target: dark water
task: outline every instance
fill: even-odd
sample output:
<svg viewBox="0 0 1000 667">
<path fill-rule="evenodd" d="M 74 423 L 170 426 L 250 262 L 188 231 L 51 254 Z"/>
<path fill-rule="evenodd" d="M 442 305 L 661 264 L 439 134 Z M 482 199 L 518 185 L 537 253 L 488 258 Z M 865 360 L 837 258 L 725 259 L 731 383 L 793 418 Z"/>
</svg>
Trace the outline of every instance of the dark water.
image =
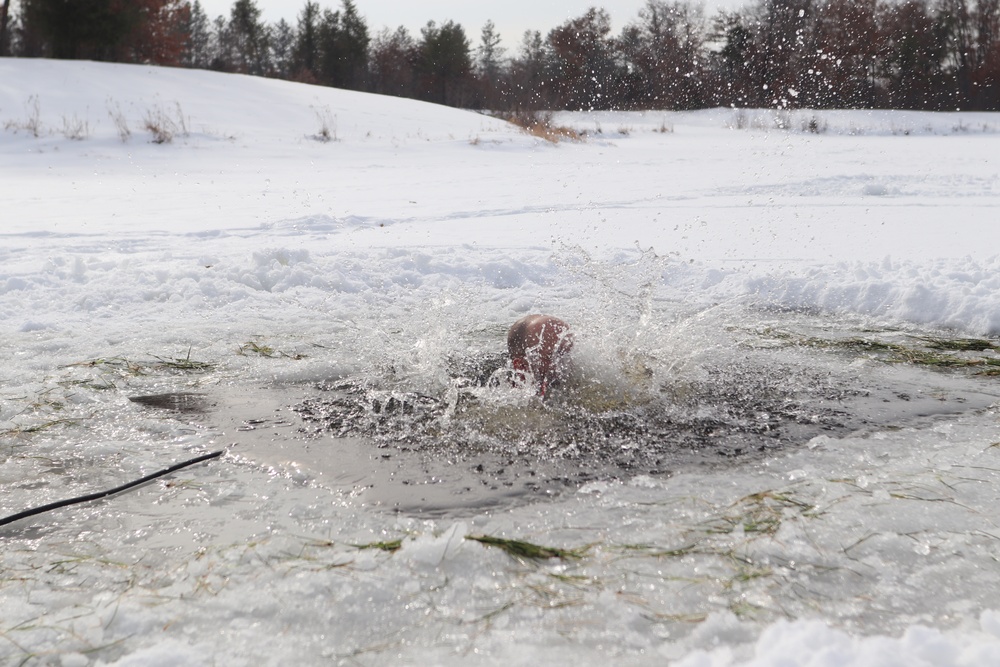
<svg viewBox="0 0 1000 667">
<path fill-rule="evenodd" d="M 584 369 L 544 401 L 508 387 L 503 355 L 470 355 L 449 363 L 447 386 L 415 389 L 413 379 L 402 381 L 384 373 L 305 385 L 218 388 L 204 394 L 181 393 L 133 398 L 143 404 L 177 411 L 220 430 L 233 452 L 249 464 L 300 477 L 309 482 L 354 491 L 367 505 L 410 514 L 459 515 L 565 493 L 594 480 L 627 479 L 637 475 L 661 476 L 692 467 L 746 466 L 802 445 L 818 435 L 838 436 L 861 431 L 911 426 L 940 416 L 985 408 L 998 400 L 997 381 L 902 364 L 858 363 L 860 356 L 799 349 L 749 349 L 700 365 L 698 372 L 666 383 L 649 358 L 622 371 L 612 381 Z"/>
</svg>

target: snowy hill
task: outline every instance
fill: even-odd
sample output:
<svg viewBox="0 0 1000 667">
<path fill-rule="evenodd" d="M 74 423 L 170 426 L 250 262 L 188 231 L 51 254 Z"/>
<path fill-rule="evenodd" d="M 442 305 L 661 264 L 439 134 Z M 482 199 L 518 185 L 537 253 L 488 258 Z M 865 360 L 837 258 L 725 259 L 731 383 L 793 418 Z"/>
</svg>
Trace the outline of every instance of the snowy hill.
<svg viewBox="0 0 1000 667">
<path fill-rule="evenodd" d="M 638 246 L 675 259 L 662 287 L 707 302 L 751 295 L 767 304 L 863 314 L 981 333 L 1000 332 L 995 236 L 1000 179 L 996 165 L 997 123 L 991 114 L 710 110 L 701 112 L 557 114 L 554 122 L 585 132 L 585 140 L 554 145 L 480 114 L 406 100 L 250 77 L 195 71 L 93 63 L 5 59 L 0 62 L 0 163 L 6 175 L 4 233 L 104 233 L 145 238 L 149 230 L 206 234 L 269 228 L 280 234 L 337 235 L 340 248 L 429 248 L 473 244 L 487 257 L 431 253 L 439 265 L 421 264 L 437 280 L 462 280 L 486 261 L 502 283 L 549 279 L 549 251 L 573 247 L 601 259 L 626 256 Z M 173 138 L 161 145 L 145 125 L 164 128 Z M 530 268 L 510 248 L 532 248 Z M 372 284 L 384 278 L 354 275 L 349 281 Z M 398 274 L 397 267 L 382 266 L 377 275 Z"/>
<path fill-rule="evenodd" d="M 31 98 L 39 102 L 42 135 L 65 136 L 63 119 L 80 121 L 86 126 L 85 139 L 97 141 L 120 138 L 114 116 L 120 110 L 138 143 L 149 139 L 143 126 L 146 119 L 161 112 L 177 126 L 181 120 L 193 137 L 235 141 L 239 143 L 291 143 L 317 137 L 326 121 L 332 140 L 365 141 L 374 144 L 405 143 L 411 140 L 468 140 L 484 134 L 509 132 L 505 123 L 454 109 L 396 98 L 293 83 L 278 80 L 205 71 L 91 62 L 64 62 L 35 59 L 6 59 L 2 61 L 3 86 L 0 90 L 0 116 L 7 122 L 25 120 L 33 113 Z"/>
</svg>

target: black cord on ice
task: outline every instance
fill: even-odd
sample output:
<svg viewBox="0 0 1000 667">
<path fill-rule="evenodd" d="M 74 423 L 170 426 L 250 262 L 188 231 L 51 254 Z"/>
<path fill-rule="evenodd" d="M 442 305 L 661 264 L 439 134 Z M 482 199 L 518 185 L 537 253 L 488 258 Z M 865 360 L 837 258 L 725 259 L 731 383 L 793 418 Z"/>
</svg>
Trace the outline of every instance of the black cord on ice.
<svg viewBox="0 0 1000 667">
<path fill-rule="evenodd" d="M 204 461 L 220 457 L 225 452 L 221 450 L 178 463 L 170 467 L 114 488 L 104 491 L 59 501 L 42 506 L 25 510 L 16 514 L 0 519 L 0 526 L 5 525 L 26 518 L 64 507 L 96 500 L 120 493 L 160 477 L 165 476 L 180 469 L 191 466 Z"/>
</svg>

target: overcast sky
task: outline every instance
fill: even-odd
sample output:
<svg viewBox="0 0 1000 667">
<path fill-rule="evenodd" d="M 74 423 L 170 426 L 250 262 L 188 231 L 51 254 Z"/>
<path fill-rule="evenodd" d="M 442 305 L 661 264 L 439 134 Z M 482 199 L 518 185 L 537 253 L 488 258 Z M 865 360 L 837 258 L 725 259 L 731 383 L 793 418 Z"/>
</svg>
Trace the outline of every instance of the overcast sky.
<svg viewBox="0 0 1000 667">
<path fill-rule="evenodd" d="M 570 19 L 583 15 L 590 6 L 604 7 L 611 16 L 613 33 L 617 34 L 623 26 L 634 20 L 647 0 L 355 0 L 355 5 L 367 21 L 370 33 L 374 35 L 384 27 L 395 28 L 403 24 L 415 37 L 419 37 L 419 30 L 430 20 L 436 21 L 439 25 L 449 20 L 461 24 L 473 45 L 478 44 L 481 29 L 487 20 L 493 20 L 506 48 L 518 47 L 525 29 L 538 30 L 545 36 L 548 31 Z M 283 18 L 294 26 L 306 0 L 255 0 L 266 23 L 273 23 Z M 229 16 L 234 0 L 199 0 L 211 20 L 220 15 Z M 707 0 L 706 11 L 719 5 L 734 7 L 744 4 L 735 0 Z M 321 8 L 339 9 L 342 0 L 317 0 Z"/>
</svg>

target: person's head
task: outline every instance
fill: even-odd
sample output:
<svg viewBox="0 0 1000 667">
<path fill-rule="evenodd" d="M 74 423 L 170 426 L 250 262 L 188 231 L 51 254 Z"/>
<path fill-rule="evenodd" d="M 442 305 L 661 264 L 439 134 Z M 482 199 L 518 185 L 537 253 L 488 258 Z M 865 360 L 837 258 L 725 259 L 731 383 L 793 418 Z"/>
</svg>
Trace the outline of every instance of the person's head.
<svg viewBox="0 0 1000 667">
<path fill-rule="evenodd" d="M 536 314 L 524 317 L 513 324 L 508 333 L 507 341 L 509 355 L 519 381 L 524 382 L 531 380 L 540 396 L 544 397 L 551 383 L 559 378 L 560 374 L 566 367 L 573 344 L 573 335 L 564 321 L 552 316 Z"/>
</svg>

